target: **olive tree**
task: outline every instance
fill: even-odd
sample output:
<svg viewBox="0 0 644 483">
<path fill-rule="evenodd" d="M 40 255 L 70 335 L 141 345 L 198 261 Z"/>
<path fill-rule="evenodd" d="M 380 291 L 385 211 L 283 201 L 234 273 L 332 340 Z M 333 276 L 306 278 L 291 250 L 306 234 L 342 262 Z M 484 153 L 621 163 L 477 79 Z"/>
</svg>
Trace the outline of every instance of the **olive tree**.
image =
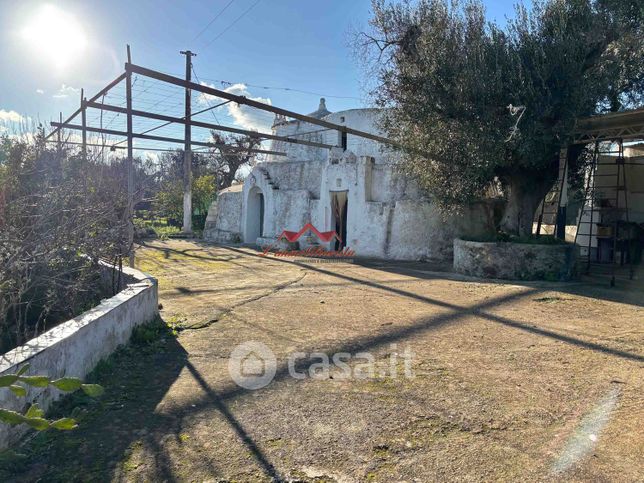
<svg viewBox="0 0 644 483">
<path fill-rule="evenodd" d="M 420 0 L 416 2 L 390 3 L 374 0 L 370 29 L 355 35 L 355 45 L 375 82 L 372 93 L 377 104 L 384 109 L 383 128 L 404 147 L 402 168 L 432 194 L 443 209 L 449 212 L 486 195 L 492 187 L 501 192 L 507 201 L 500 225 L 502 231 L 519 236 L 530 235 L 536 207 L 557 178 L 560 150 L 568 145 L 578 118 L 609 110 L 616 110 L 641 105 L 644 93 L 643 3 L 633 0 L 562 0 L 536 1 L 530 11 L 518 5 L 515 17 L 504 27 L 487 20 L 483 5 L 477 1 Z M 570 160 L 570 174 L 580 173 L 580 150 L 575 150 Z"/>
</svg>

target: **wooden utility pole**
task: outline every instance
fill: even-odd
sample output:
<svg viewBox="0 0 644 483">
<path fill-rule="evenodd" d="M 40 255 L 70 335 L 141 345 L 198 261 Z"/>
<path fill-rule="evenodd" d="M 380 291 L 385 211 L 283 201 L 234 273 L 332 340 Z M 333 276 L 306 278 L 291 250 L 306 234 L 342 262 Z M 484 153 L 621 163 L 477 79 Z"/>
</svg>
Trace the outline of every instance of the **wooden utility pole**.
<svg viewBox="0 0 644 483">
<path fill-rule="evenodd" d="M 85 89 L 81 88 L 80 95 L 81 118 L 82 132 L 82 157 L 83 161 L 87 161 L 87 133 L 86 129 L 87 125 L 86 120 L 86 100 L 84 97 L 84 90 Z"/>
<path fill-rule="evenodd" d="M 134 236 L 133 213 L 134 174 L 133 171 L 133 132 L 132 109 L 132 74 L 130 70 L 126 74 L 126 93 L 127 125 L 127 159 L 126 163 L 127 175 L 127 204 L 126 217 L 128 240 L 129 266 L 134 269 L 134 257 L 133 244 Z M 128 63 L 131 63 L 131 57 L 130 46 L 127 44 L 127 55 Z"/>
<path fill-rule="evenodd" d="M 61 134 L 62 128 L 61 128 L 57 130 L 57 146 L 59 157 L 62 152 L 62 143 Z M 59 121 L 61 125 L 63 121 L 63 116 L 62 112 L 59 112 Z"/>
<path fill-rule="evenodd" d="M 184 152 L 184 174 L 183 215 L 183 226 L 182 231 L 187 234 L 192 233 L 192 178 L 191 165 L 192 159 L 191 144 L 191 90 L 189 86 L 185 87 L 185 115 Z M 187 83 L 191 83 L 192 57 L 197 55 L 188 50 L 179 52 L 186 57 L 186 70 L 185 79 Z"/>
</svg>

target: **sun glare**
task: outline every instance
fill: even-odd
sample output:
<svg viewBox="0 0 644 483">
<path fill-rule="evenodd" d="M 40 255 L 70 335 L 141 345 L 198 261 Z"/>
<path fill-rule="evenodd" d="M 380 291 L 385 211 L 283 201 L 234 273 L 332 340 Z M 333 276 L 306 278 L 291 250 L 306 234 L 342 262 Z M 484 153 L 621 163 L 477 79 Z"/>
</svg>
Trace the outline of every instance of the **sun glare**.
<svg viewBox="0 0 644 483">
<path fill-rule="evenodd" d="M 49 62 L 58 69 L 62 69 L 68 66 L 80 56 L 87 46 L 87 39 L 80 23 L 71 15 L 51 5 L 45 5 L 36 12 L 22 31 L 22 35 L 25 41 L 28 42 L 34 54 Z"/>
</svg>

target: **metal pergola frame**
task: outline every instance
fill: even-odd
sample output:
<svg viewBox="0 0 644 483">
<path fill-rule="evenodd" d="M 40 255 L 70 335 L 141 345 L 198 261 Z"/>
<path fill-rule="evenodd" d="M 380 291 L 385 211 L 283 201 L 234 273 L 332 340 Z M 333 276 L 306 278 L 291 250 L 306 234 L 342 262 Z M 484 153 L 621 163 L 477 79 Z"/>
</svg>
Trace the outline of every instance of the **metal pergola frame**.
<svg viewBox="0 0 644 483">
<path fill-rule="evenodd" d="M 188 51 L 181 53 L 186 55 L 186 80 L 132 63 L 130 48 L 127 45 L 127 60 L 122 73 L 88 100 L 81 89 L 80 107 L 63 121 L 61 113 L 59 122 L 50 122 L 53 129 L 44 139 L 49 142 L 57 142 L 59 146 L 70 141 L 62 141 L 61 134 L 64 129 L 80 131 L 82 142 L 70 142 L 80 146 L 83 159 L 87 158 L 87 147 L 97 145 L 87 142 L 87 132 L 122 137 L 126 140 L 104 145 L 113 149 L 127 149 L 126 163 L 128 186 L 128 202 L 125 216 L 128 223 L 128 235 L 130 258 L 130 265 L 133 266 L 133 191 L 134 187 L 133 164 L 134 139 L 144 139 L 158 142 L 177 143 L 184 143 L 184 228 L 187 213 L 191 213 L 191 166 L 192 146 L 216 148 L 229 153 L 239 152 L 286 156 L 285 152 L 252 148 L 239 148 L 221 143 L 192 140 L 191 127 L 196 127 L 245 135 L 253 139 L 264 140 L 274 140 L 294 144 L 326 149 L 339 148 L 346 149 L 348 134 L 392 146 L 401 147 L 398 143 L 384 137 L 270 105 L 208 86 L 192 82 L 190 76 L 192 52 Z M 219 98 L 288 118 L 294 119 L 341 133 L 338 137 L 339 146 L 287 136 L 282 136 L 204 122 L 192 119 L 190 103 L 192 91 Z M 133 109 L 132 78 L 133 74 L 154 79 L 160 82 L 184 88 L 185 92 L 185 116 L 179 117 Z M 178 124 L 186 126 L 184 139 L 146 134 L 151 130 L 140 133 L 133 132 L 133 119 L 136 117 L 161 121 L 167 124 Z M 95 109 L 126 115 L 126 131 L 87 126 L 87 109 Z M 110 105 L 98 100 L 122 82 L 125 82 L 126 98 L 126 107 Z M 80 124 L 72 122 L 80 115 Z M 127 140 L 127 146 L 117 146 Z M 51 138 L 57 136 L 56 141 Z"/>
</svg>

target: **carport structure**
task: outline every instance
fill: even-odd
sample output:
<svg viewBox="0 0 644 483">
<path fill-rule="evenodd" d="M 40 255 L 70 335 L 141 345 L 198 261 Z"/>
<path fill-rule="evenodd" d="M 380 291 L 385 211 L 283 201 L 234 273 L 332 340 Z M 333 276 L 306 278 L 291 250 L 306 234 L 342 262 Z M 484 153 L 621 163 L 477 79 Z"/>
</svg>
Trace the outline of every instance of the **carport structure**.
<svg viewBox="0 0 644 483">
<path fill-rule="evenodd" d="M 558 180 L 544 200 L 537 217 L 536 234 L 551 233 L 562 239 L 568 237 L 580 246 L 580 265 L 587 274 L 593 266 L 601 271 L 601 263 L 610 264 L 611 285 L 615 284 L 615 272 L 621 266 L 629 264 L 629 277 L 633 278 L 635 265 L 640 261 L 642 248 L 642 229 L 644 222 L 644 143 L 644 108 L 599 115 L 578 120 L 574 136 L 569 149 L 562 151 Z M 568 152 L 578 146 L 586 146 L 593 152 L 585 169 L 584 186 L 579 200 L 574 201 L 567 182 Z M 567 218 L 567 214 L 576 218 Z"/>
</svg>

